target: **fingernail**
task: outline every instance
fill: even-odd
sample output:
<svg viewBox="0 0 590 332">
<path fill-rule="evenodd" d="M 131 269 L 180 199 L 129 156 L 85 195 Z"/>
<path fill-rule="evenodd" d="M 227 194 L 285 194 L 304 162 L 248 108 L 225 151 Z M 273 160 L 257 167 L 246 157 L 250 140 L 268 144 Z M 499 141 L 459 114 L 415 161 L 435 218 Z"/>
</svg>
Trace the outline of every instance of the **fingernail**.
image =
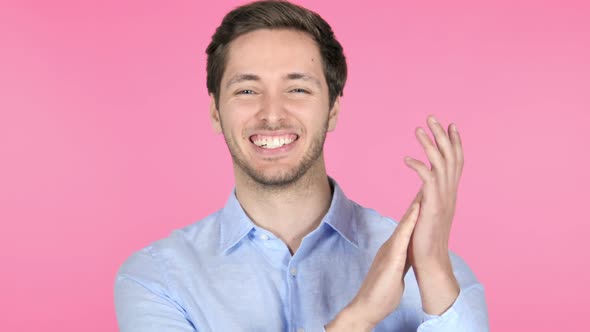
<svg viewBox="0 0 590 332">
<path fill-rule="evenodd" d="M 408 157 L 405 157 L 404 160 L 406 163 L 411 161 L 412 158 Z"/>
<path fill-rule="evenodd" d="M 453 122 L 451 125 L 451 127 L 452 131 L 457 132 L 458 131 L 456 126 Z"/>
<path fill-rule="evenodd" d="M 432 115 L 431 114 L 430 119 L 433 124 L 436 124 L 437 122 L 436 118 Z"/>
</svg>

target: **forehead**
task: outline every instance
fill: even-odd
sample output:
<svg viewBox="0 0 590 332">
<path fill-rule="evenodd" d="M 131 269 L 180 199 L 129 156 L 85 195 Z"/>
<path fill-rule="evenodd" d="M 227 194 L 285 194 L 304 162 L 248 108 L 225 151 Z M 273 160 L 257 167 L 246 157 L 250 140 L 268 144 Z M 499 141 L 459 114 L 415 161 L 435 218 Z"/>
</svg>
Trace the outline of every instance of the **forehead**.
<svg viewBox="0 0 590 332">
<path fill-rule="evenodd" d="M 265 78 L 281 77 L 293 72 L 307 73 L 316 77 L 325 85 L 321 56 L 316 42 L 306 33 L 294 30 L 282 29 L 260 29 L 243 35 L 230 42 L 226 60 L 226 66 L 222 80 L 222 85 L 231 77 L 237 74 L 253 74 Z"/>
</svg>

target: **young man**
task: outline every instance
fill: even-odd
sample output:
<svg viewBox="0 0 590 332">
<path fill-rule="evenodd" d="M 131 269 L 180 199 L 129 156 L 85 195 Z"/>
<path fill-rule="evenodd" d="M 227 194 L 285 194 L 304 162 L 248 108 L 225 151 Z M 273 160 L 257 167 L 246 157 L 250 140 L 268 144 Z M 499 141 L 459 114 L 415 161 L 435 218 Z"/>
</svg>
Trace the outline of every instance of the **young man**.
<svg viewBox="0 0 590 332">
<path fill-rule="evenodd" d="M 488 331 L 487 312 L 483 289 L 465 263 L 447 250 L 463 157 L 459 135 L 453 124 L 446 131 L 432 116 L 427 120 L 435 142 L 420 128 L 416 134 L 428 157 L 431 167 L 411 158 L 406 158 L 407 165 L 416 171 L 424 184 L 399 224 L 347 199 L 335 181 L 327 176 L 323 155 L 323 145 L 327 132 L 335 128 L 346 75 L 346 62 L 341 48 L 328 24 L 316 14 L 287 2 L 265 1 L 245 5 L 227 14 L 207 50 L 207 84 L 211 97 L 210 116 L 214 130 L 223 134 L 233 160 L 236 186 L 224 208 L 207 218 L 180 230 L 132 255 L 121 267 L 115 284 L 115 305 L 121 331 L 299 331 Z"/>
</svg>

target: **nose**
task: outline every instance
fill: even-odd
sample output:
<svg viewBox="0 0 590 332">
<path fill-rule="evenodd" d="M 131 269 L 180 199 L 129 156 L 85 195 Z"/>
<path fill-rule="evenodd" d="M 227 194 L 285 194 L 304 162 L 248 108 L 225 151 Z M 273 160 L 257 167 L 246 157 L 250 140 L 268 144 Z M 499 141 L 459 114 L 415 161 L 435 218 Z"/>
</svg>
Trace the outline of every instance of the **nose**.
<svg viewBox="0 0 590 332">
<path fill-rule="evenodd" d="M 280 123 L 285 119 L 286 115 L 286 109 L 284 108 L 284 104 L 281 100 L 280 96 L 275 95 L 268 93 L 263 96 L 261 105 L 257 115 L 259 119 L 270 124 L 276 124 Z"/>
</svg>

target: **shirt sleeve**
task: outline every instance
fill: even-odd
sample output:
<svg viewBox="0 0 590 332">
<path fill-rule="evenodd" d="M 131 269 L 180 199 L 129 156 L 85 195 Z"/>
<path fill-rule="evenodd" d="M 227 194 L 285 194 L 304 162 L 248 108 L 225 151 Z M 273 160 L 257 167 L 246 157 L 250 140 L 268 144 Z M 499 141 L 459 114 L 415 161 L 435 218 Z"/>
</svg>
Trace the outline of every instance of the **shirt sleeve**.
<svg viewBox="0 0 590 332">
<path fill-rule="evenodd" d="M 164 277 L 160 270 L 160 266 L 155 260 L 150 246 L 130 256 L 121 267 L 116 277 L 114 290 L 115 310 L 120 332 L 158 332 L 162 331 L 173 332 L 196 332 L 195 328 L 187 318 L 182 307 L 171 296 Z"/>
<path fill-rule="evenodd" d="M 479 283 L 472 271 L 464 261 L 454 253 L 450 253 L 454 272 L 460 287 L 460 292 L 457 298 L 450 308 L 440 315 L 430 315 L 423 312 L 423 322 L 418 328 L 418 332 L 489 332 L 488 314 L 483 285 Z"/>
</svg>

